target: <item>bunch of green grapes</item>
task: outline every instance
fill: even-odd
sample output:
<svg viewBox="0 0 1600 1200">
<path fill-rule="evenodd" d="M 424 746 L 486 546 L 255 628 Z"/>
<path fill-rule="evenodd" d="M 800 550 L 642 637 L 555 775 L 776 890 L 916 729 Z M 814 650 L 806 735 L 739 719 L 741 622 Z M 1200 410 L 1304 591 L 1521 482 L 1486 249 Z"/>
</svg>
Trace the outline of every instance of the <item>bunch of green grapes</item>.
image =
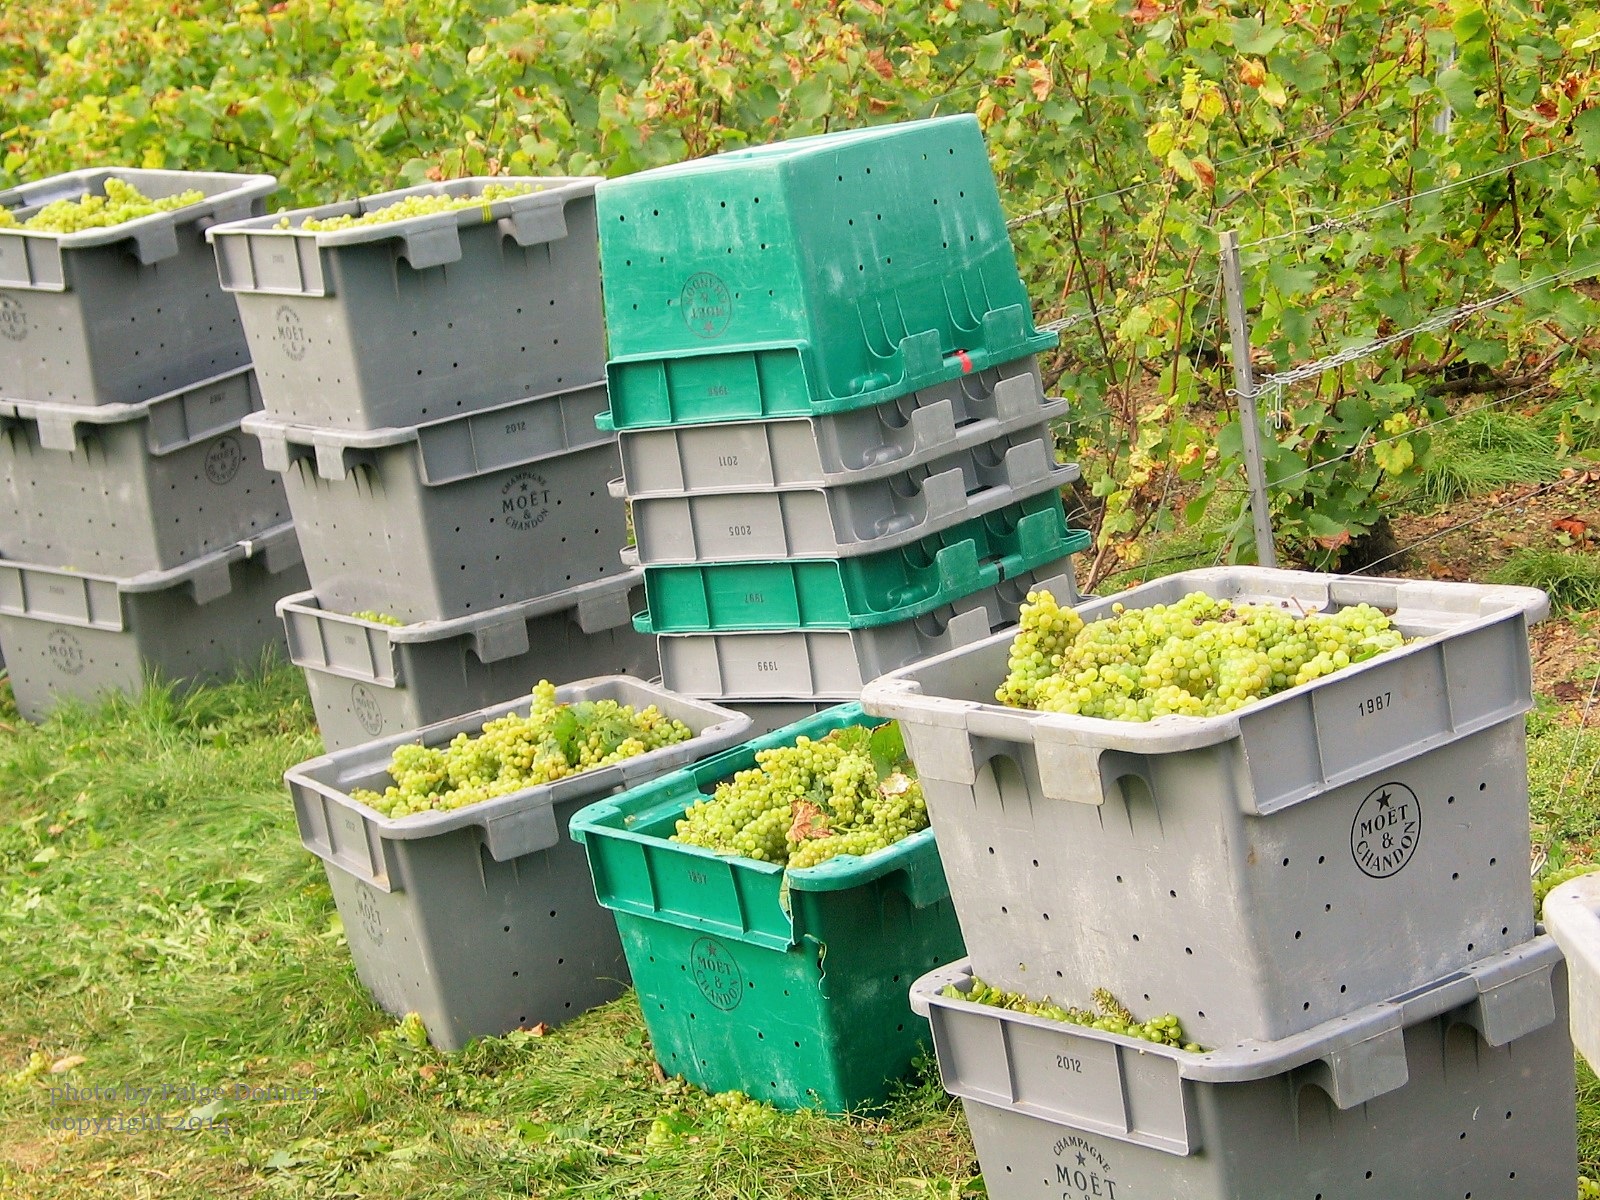
<svg viewBox="0 0 1600 1200">
<path fill-rule="evenodd" d="M 463 197 L 433 194 L 422 194 L 406 197 L 362 214 L 347 214 L 323 218 L 309 217 L 302 221 L 299 228 L 312 232 L 334 231 L 380 224 L 431 214 L 479 207 L 483 209 L 485 220 L 489 219 L 491 203 L 534 192 L 536 186 L 527 184 L 488 184 L 480 194 Z M 291 219 L 286 215 L 277 222 L 276 229 L 291 229 Z"/>
<path fill-rule="evenodd" d="M 558 703 L 554 684 L 542 680 L 534 689 L 528 715 L 513 713 L 486 722 L 477 737 L 460 732 L 447 746 L 431 747 L 416 743 L 396 748 L 388 772 L 394 782 L 381 793 L 354 788 L 351 797 L 389 817 L 402 817 L 430 811 L 456 809 L 600 767 L 692 738 L 692 730 L 651 705 L 641 710 L 609 700 Z"/>
<path fill-rule="evenodd" d="M 363 610 L 349 614 L 354 618 L 373 623 L 394 627 L 402 627 L 405 623 L 392 615 L 371 610 Z"/>
<path fill-rule="evenodd" d="M 158 199 L 147 198 L 134 185 L 110 176 L 104 183 L 104 195 L 86 194 L 74 199 L 52 201 L 20 225 L 26 229 L 66 234 L 116 225 L 160 212 L 173 210 L 201 202 L 205 199 L 204 193 L 193 189 Z M 19 224 L 11 210 L 0 207 L 0 226 L 14 227 Z"/>
<path fill-rule="evenodd" d="M 1234 604 L 1196 591 L 1174 603 L 1132 610 L 1113 604 L 1113 615 L 1086 625 L 1075 611 L 1060 609 L 1050 591 L 1031 592 L 1019 612 L 1019 628 L 1009 652 L 1007 676 L 994 695 L 1002 703 L 1017 707 L 1127 721 L 1146 721 L 1167 715 L 1210 716 L 1228 713 L 1282 690 L 1308 682 L 1403 645 L 1404 637 L 1381 611 L 1367 604 L 1298 617 L 1271 605 Z"/>
<path fill-rule="evenodd" d="M 1578 863 L 1569 865 L 1559 870 L 1545 873 L 1533 881 L 1532 886 L 1536 915 L 1542 920 L 1542 906 L 1547 895 L 1557 887 L 1575 878 L 1600 870 L 1600 864 Z"/>
<path fill-rule="evenodd" d="M 1058 1006 L 1047 999 L 1034 1001 L 1018 993 L 1008 992 L 985 983 L 974 975 L 969 991 L 963 992 L 954 984 L 947 985 L 940 994 L 946 997 L 965 1000 L 1170 1046 L 1192 1052 L 1204 1052 L 1198 1044 L 1184 1042 L 1180 1020 L 1171 1013 L 1142 1023 L 1106 989 L 1098 988 L 1092 992 L 1094 1008 L 1090 1010 Z"/>
<path fill-rule="evenodd" d="M 671 840 L 798 869 L 810 868 L 839 855 L 865 856 L 895 843 L 928 825 L 926 805 L 914 768 L 905 757 L 897 724 L 890 722 L 871 731 L 858 725 L 837 729 L 818 741 L 802 735 L 791 745 L 758 750 L 755 765 L 718 784 L 712 796 L 689 805 Z"/>
</svg>

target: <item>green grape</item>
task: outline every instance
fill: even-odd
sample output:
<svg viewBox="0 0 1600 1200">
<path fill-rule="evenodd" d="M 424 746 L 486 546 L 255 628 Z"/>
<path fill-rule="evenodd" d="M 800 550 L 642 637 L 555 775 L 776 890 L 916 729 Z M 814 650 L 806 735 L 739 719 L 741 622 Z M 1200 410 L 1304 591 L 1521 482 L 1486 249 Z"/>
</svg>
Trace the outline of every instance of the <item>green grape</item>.
<svg viewBox="0 0 1600 1200">
<path fill-rule="evenodd" d="M 115 177 L 108 177 L 104 185 L 104 195 L 85 194 L 75 199 L 62 199 L 47 204 L 21 225 L 26 229 L 65 234 L 96 228 L 113 226 L 161 212 L 174 210 L 201 202 L 205 199 L 204 193 L 193 189 L 158 199 L 147 198 L 135 186 Z M 16 224 L 15 216 L 8 211 L 4 210 L 7 219 L 0 224 Z"/>
<path fill-rule="evenodd" d="M 1089 1010 L 1061 1006 L 1046 999 L 1036 1001 L 1020 994 L 997 988 L 974 976 L 968 990 L 963 992 L 954 984 L 947 985 L 940 994 L 949 998 L 959 999 L 1104 1031 L 1195 1052 L 1203 1052 L 1198 1044 L 1184 1042 L 1180 1019 L 1171 1013 L 1146 1021 L 1140 1021 L 1107 989 L 1097 988 L 1092 993 L 1093 1008 Z"/>
<path fill-rule="evenodd" d="M 391 615 L 370 610 L 363 610 L 350 614 L 353 618 L 378 624 L 395 627 L 400 627 L 404 625 L 403 621 Z"/>
<path fill-rule="evenodd" d="M 892 722 L 873 730 L 855 726 L 835 730 L 817 741 L 802 735 L 791 745 L 758 750 L 755 765 L 718 784 L 712 795 L 690 804 L 670 840 L 797 869 L 811 868 L 840 855 L 864 856 L 886 848 L 928 825 L 926 804 L 913 768 L 898 746 L 898 730 Z M 888 762 L 879 750 L 890 745 L 896 747 Z"/>
<path fill-rule="evenodd" d="M 298 227 L 309 232 L 324 232 L 371 226 L 437 213 L 481 207 L 486 221 L 492 217 L 491 206 L 494 202 L 532 193 L 540 189 L 535 184 L 490 184 L 476 195 L 461 197 L 437 194 L 421 194 L 402 198 L 384 206 L 359 214 L 346 214 L 324 218 L 306 217 Z M 290 216 L 284 216 L 275 224 L 277 229 L 289 229 L 293 227 Z"/>
<path fill-rule="evenodd" d="M 1228 713 L 1292 686 L 1303 684 L 1402 645 L 1405 639 L 1384 614 L 1367 604 L 1299 617 L 1271 605 L 1236 604 L 1195 592 L 1174 603 L 1129 610 L 1116 603 L 1111 616 L 1085 625 L 1075 612 L 1060 609 L 1049 591 L 1031 592 L 1019 612 L 1019 626 L 1008 657 L 1007 674 L 994 696 L 1009 706 L 1126 721 L 1146 721 L 1172 715 L 1203 717 Z"/>
<path fill-rule="evenodd" d="M 10 208 L 0 206 L 0 228 L 10 228 L 15 227 L 19 224 L 14 214 Z"/>
<path fill-rule="evenodd" d="M 397 747 L 387 772 L 394 782 L 381 793 L 366 789 L 353 789 L 350 797 L 393 819 L 425 812 L 453 810 L 594 769 L 692 738 L 691 729 L 652 706 L 640 710 L 609 700 L 558 703 L 554 684 L 542 680 L 534 689 L 528 715 L 513 713 L 485 722 L 478 737 L 459 732 L 447 746 L 430 747 L 417 743 Z"/>
<path fill-rule="evenodd" d="M 1553 889 L 1573 879 L 1600 870 L 1600 864 L 1578 863 L 1569 865 L 1557 871 L 1545 873 L 1533 881 L 1532 888 L 1537 920 L 1543 918 L 1542 908 L 1545 899 Z"/>
</svg>

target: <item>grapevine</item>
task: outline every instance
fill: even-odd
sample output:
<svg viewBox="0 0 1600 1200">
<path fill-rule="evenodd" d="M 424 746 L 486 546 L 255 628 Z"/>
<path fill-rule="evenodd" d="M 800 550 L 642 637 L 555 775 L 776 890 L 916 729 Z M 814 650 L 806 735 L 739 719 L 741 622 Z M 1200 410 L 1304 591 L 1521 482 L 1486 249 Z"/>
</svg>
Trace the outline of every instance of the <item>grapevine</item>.
<svg viewBox="0 0 1600 1200">
<path fill-rule="evenodd" d="M 1184 1042 L 1179 1018 L 1170 1013 L 1141 1023 L 1106 989 L 1098 988 L 1092 993 L 1094 1008 L 1090 1010 L 1060 1006 L 1047 999 L 1034 1001 L 1018 993 L 1008 992 L 973 977 L 970 988 L 964 992 L 955 984 L 947 985 L 939 994 L 949 998 L 960 999 L 1090 1028 L 1195 1052 L 1204 1052 L 1198 1044 Z"/>
<path fill-rule="evenodd" d="M 839 855 L 865 856 L 894 844 L 928 825 L 926 805 L 914 768 L 906 758 L 897 723 L 890 722 L 873 730 L 849 725 L 816 740 L 802 735 L 791 745 L 757 751 L 756 765 L 718 784 L 713 795 L 689 805 L 671 840 L 789 867 L 792 871 L 812 867 Z"/>
<path fill-rule="evenodd" d="M 363 610 L 349 614 L 354 618 L 372 623 L 395 627 L 402 627 L 405 623 L 392 615 L 371 610 Z"/>
<path fill-rule="evenodd" d="M 446 747 L 430 747 L 417 743 L 396 748 L 388 771 L 394 782 L 381 793 L 366 789 L 353 789 L 350 797 L 393 819 L 435 810 L 453 810 L 594 769 L 692 738 L 694 732 L 652 705 L 640 710 L 609 700 L 557 703 L 555 685 L 543 680 L 534 688 L 528 715 L 513 713 L 485 722 L 480 735 L 457 734 Z"/>
<path fill-rule="evenodd" d="M 1557 871 L 1545 873 L 1533 881 L 1532 887 L 1536 913 L 1538 920 L 1543 918 L 1542 906 L 1548 894 L 1557 887 L 1573 879 L 1600 870 L 1600 864 L 1579 863 L 1569 865 Z"/>
<path fill-rule="evenodd" d="M 477 195 L 462 197 L 443 195 L 416 195 L 407 197 L 359 215 L 347 214 L 322 218 L 306 217 L 298 227 L 309 232 L 323 232 L 370 226 L 421 216 L 478 207 L 483 209 L 485 220 L 489 220 L 491 203 L 534 192 L 536 187 L 526 184 L 489 184 Z M 291 219 L 286 216 L 279 219 L 275 227 L 282 230 L 291 228 Z"/>
<path fill-rule="evenodd" d="M 1074 610 L 1060 608 L 1049 591 L 1031 592 L 1019 612 L 1020 626 L 1009 651 L 1007 676 L 994 695 L 1009 706 L 1127 721 L 1146 721 L 1167 715 L 1210 716 L 1228 713 L 1287 688 L 1304 684 L 1403 645 L 1404 636 L 1381 611 L 1367 604 L 1297 617 L 1275 606 L 1232 603 L 1195 592 L 1172 604 L 1132 610 L 1114 604 L 1112 616 L 1086 624 Z"/>
<path fill-rule="evenodd" d="M 38 231 L 68 234 L 96 228 L 113 226 L 161 212 L 173 210 L 201 202 L 205 199 L 204 193 L 193 189 L 157 199 L 146 197 L 133 185 L 114 177 L 106 178 L 104 195 L 86 194 L 76 199 L 62 199 L 47 204 L 25 221 L 19 222 L 12 210 L 0 206 L 0 227 L 19 227 Z"/>
</svg>

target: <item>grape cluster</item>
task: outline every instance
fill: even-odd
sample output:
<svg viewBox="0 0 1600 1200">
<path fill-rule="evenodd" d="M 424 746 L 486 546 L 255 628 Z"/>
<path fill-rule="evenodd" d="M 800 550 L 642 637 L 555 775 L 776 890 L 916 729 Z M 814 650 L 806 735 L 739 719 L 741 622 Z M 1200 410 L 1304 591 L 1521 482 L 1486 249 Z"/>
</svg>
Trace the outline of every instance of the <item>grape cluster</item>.
<svg viewBox="0 0 1600 1200">
<path fill-rule="evenodd" d="M 135 186 L 115 177 L 105 179 L 104 195 L 87 193 L 75 199 L 62 199 L 46 204 L 33 216 L 19 223 L 11 209 L 0 207 L 0 227 L 20 227 L 32 230 L 68 234 L 94 228 L 109 227 L 161 212 L 177 209 L 204 201 L 204 193 L 193 189 L 158 199 L 147 198 Z"/>
<path fill-rule="evenodd" d="M 300 222 L 299 228 L 309 232 L 323 232 L 370 226 L 436 213 L 481 207 L 486 221 L 492 217 L 490 206 L 495 202 L 530 193 L 538 189 L 528 184 L 489 184 L 477 195 L 462 197 L 432 194 L 422 194 L 406 197 L 362 214 L 347 214 L 323 218 L 309 217 Z M 286 216 L 277 221 L 276 229 L 292 228 L 290 218 Z"/>
<path fill-rule="evenodd" d="M 1142 1023 L 1106 989 L 1096 988 L 1092 994 L 1094 1008 L 1090 1010 L 1058 1006 L 1047 999 L 1035 1002 L 1018 993 L 1008 992 L 988 984 L 974 976 L 969 990 L 963 993 L 955 984 L 948 985 L 939 993 L 945 997 L 965 1000 L 1170 1046 L 1192 1052 L 1204 1052 L 1198 1044 L 1184 1042 L 1180 1020 L 1171 1013 Z"/>
<path fill-rule="evenodd" d="M 755 765 L 718 784 L 712 796 L 689 805 L 671 840 L 798 869 L 810 868 L 839 855 L 865 856 L 895 843 L 928 825 L 925 799 L 905 754 L 894 722 L 870 731 L 858 725 L 837 729 L 818 741 L 802 735 L 791 745 L 758 750 Z"/>
<path fill-rule="evenodd" d="M 1533 881 L 1532 887 L 1536 914 L 1539 919 L 1543 918 L 1542 907 L 1546 896 L 1557 887 L 1573 879 L 1600 870 L 1600 864 L 1579 863 L 1569 865 L 1559 870 L 1545 873 Z"/>
<path fill-rule="evenodd" d="M 402 627 L 405 623 L 392 615 L 371 610 L 363 610 L 349 614 L 354 618 L 373 623 L 394 627 Z"/>
<path fill-rule="evenodd" d="M 460 733 L 445 747 L 427 747 L 420 742 L 396 748 L 388 772 L 395 783 L 380 793 L 365 789 L 352 789 L 351 798 L 389 817 L 402 817 L 435 810 L 452 810 L 594 769 L 692 738 L 693 732 L 681 722 L 664 715 L 653 705 L 640 710 L 609 700 L 557 703 L 555 685 L 543 680 L 534 688 L 528 715 L 513 713 L 485 722 L 479 736 Z"/>
<path fill-rule="evenodd" d="M 1030 592 L 1019 613 L 1020 626 L 1009 651 L 1007 674 L 995 697 L 1009 706 L 1127 721 L 1146 721 L 1167 715 L 1210 716 L 1228 713 L 1287 688 L 1303 684 L 1403 645 L 1405 638 L 1381 611 L 1367 604 L 1298 616 L 1272 605 L 1234 603 L 1195 592 L 1174 603 L 1132 610 L 1113 604 L 1113 616 L 1086 624 L 1075 611 L 1060 608 L 1050 591 Z"/>
</svg>

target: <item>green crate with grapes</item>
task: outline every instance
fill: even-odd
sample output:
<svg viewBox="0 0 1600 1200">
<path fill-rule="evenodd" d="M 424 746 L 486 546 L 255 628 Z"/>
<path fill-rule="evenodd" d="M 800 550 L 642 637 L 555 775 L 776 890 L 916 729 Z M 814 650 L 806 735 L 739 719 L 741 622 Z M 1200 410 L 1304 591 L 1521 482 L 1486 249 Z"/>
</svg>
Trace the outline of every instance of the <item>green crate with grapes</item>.
<svg viewBox="0 0 1600 1200">
<path fill-rule="evenodd" d="M 613 910 L 657 1059 L 663 1069 L 712 1092 L 737 1090 L 780 1107 L 848 1111 L 881 1102 L 926 1042 L 927 1026 L 910 1012 L 907 989 L 917 975 L 963 954 L 961 937 L 918 783 L 894 724 L 874 720 L 852 704 L 838 706 L 578 812 L 571 822 L 572 837 L 585 843 L 599 901 Z"/>
<path fill-rule="evenodd" d="M 204 231 L 211 225 L 261 214 L 277 182 L 269 175 L 96 167 L 0 189 L 0 400 L 85 406 L 137 404 L 249 364 L 250 358 L 235 307 L 222 294 Z"/>
</svg>

